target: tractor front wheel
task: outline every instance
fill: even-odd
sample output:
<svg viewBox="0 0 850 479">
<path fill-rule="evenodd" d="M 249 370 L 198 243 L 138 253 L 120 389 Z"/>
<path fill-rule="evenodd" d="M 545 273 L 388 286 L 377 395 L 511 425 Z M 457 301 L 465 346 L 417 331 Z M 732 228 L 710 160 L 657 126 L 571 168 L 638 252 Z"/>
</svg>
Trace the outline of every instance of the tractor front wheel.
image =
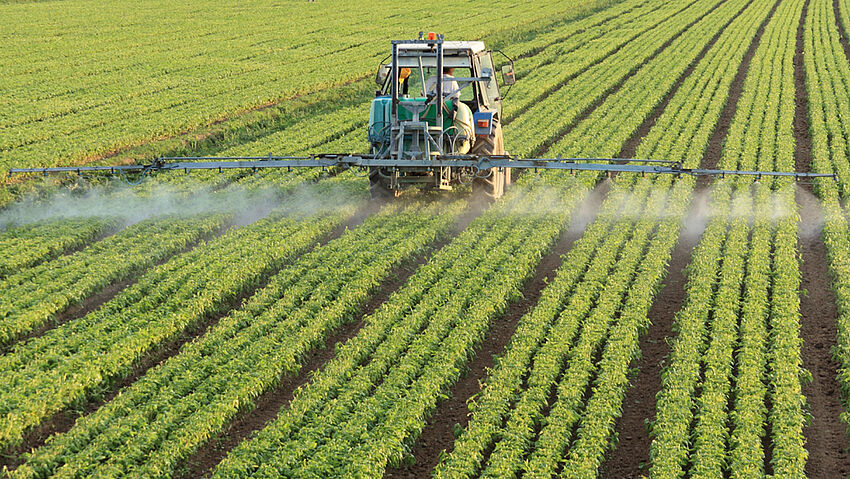
<svg viewBox="0 0 850 479">
<path fill-rule="evenodd" d="M 510 169 L 497 169 L 495 168 L 490 170 L 490 174 L 486 177 L 474 178 L 472 185 L 474 194 L 482 194 L 492 200 L 498 199 L 504 194 L 506 185 L 510 185 Z M 497 155 L 501 155 L 505 154 L 501 125 L 497 123 L 494 127 L 494 134 L 490 137 L 477 137 L 475 143 L 469 154 L 484 156 Z"/>
</svg>

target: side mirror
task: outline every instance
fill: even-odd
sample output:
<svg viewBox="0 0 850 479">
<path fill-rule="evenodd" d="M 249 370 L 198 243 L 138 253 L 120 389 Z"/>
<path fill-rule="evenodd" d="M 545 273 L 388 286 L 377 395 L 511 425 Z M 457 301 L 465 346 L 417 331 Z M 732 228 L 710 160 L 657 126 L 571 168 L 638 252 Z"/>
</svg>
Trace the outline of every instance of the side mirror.
<svg viewBox="0 0 850 479">
<path fill-rule="evenodd" d="M 512 64 L 502 66 L 501 70 L 503 82 L 504 86 L 510 86 L 516 83 L 515 73 Z"/>
<path fill-rule="evenodd" d="M 390 65 L 381 65 L 378 70 L 375 79 L 376 84 L 381 87 L 384 85 L 389 75 L 390 75 L 391 69 Z"/>
</svg>

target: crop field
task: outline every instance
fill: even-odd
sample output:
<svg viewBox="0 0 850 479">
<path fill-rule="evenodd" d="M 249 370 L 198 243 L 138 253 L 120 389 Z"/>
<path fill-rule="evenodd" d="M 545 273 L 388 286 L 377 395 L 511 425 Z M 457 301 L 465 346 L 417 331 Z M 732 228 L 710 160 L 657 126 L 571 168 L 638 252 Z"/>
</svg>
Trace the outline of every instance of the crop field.
<svg viewBox="0 0 850 479">
<path fill-rule="evenodd" d="M 0 477 L 423 478 L 835 478 L 850 474 L 850 0 L 617 0 L 450 2 L 248 0 L 244 2 L 0 0 L 0 407 Z M 504 196 L 492 201 L 463 184 L 452 191 L 405 190 L 395 199 L 371 200 L 368 174 L 336 168 L 155 172 L 147 176 L 111 174 L 7 175 L 12 168 L 131 164 L 169 156 L 249 156 L 369 153 L 368 131 L 375 72 L 390 54 L 391 40 L 414 39 L 421 30 L 444 33 L 447 40 L 477 40 L 513 59 L 517 83 L 502 88 L 504 148 L 516 158 L 628 158 L 666 160 L 693 168 L 833 175 L 799 180 L 792 176 L 653 174 L 517 169 Z"/>
</svg>

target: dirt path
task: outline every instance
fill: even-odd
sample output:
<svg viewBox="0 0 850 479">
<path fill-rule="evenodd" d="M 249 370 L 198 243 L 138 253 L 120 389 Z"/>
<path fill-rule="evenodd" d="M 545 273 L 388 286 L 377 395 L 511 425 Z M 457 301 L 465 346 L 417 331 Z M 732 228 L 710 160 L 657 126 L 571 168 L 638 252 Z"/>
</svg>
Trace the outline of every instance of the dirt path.
<svg viewBox="0 0 850 479">
<path fill-rule="evenodd" d="M 417 269 L 428 261 L 432 255 L 446 245 L 486 209 L 487 205 L 483 202 L 473 202 L 468 210 L 456 221 L 451 235 L 432 246 L 429 253 L 411 259 L 408 263 L 401 266 L 381 285 L 376 293 L 362 309 L 358 320 L 345 325 L 325 340 L 323 347 L 312 351 L 305 359 L 299 373 L 295 376 L 282 376 L 277 387 L 267 392 L 255 400 L 255 408 L 242 414 L 232 421 L 227 430 L 200 447 L 198 451 L 183 463 L 175 477 L 188 479 L 206 476 L 227 454 L 253 432 L 259 430 L 276 417 L 280 410 L 292 400 L 295 390 L 308 382 L 313 373 L 321 368 L 334 357 L 336 344 L 343 343 L 357 334 L 363 325 L 363 318 L 372 314 L 396 291 L 400 289 Z"/>
<path fill-rule="evenodd" d="M 801 271 L 802 275 L 801 289 L 807 293 L 802 294 L 800 307 L 803 367 L 811 372 L 812 382 L 804 385 L 803 390 L 812 419 L 804 431 L 809 456 L 806 465 L 806 475 L 810 478 L 827 478 L 846 477 L 850 472 L 849 442 L 845 425 L 839 417 L 844 411 L 841 402 L 840 386 L 836 377 L 838 365 L 832 358 L 831 347 L 835 345 L 837 334 L 836 322 L 838 314 L 835 296 L 831 288 L 825 248 L 820 235 L 819 218 L 807 212 L 818 211 L 819 204 L 816 199 L 805 191 L 798 191 L 797 199 L 801 209 L 802 220 L 800 226 L 801 235 L 798 244 L 802 257 Z"/>
<path fill-rule="evenodd" d="M 845 425 L 839 418 L 844 409 L 841 403 L 840 386 L 836 377 L 838 365 L 832 358 L 831 347 L 836 344 L 838 314 L 835 295 L 831 288 L 825 246 L 821 238 L 822 219 L 818 214 L 820 206 L 809 184 L 797 189 L 797 202 L 800 208 L 801 217 L 798 247 L 801 253 L 802 294 L 800 306 L 803 367 L 812 373 L 812 382 L 804 385 L 803 390 L 812 417 L 810 422 L 804 430 L 809 456 L 806 465 L 806 476 L 812 478 L 846 477 L 850 472 L 850 458 L 847 451 L 850 446 Z M 794 60 L 796 96 L 795 117 L 795 165 L 797 171 L 811 172 L 811 146 L 810 127 L 807 114 L 807 97 L 803 59 L 803 40 L 804 24 L 809 4 L 807 0 L 797 29 L 797 46 Z"/>
<path fill-rule="evenodd" d="M 466 427 L 469 419 L 468 399 L 479 392 L 481 383 L 486 379 L 488 368 L 493 368 L 495 356 L 502 354 L 514 333 L 520 319 L 535 306 L 547 282 L 561 264 L 561 256 L 567 253 L 596 215 L 610 187 L 609 181 L 602 181 L 577 210 L 573 216 L 569 227 L 559 238 L 548 254 L 542 258 L 535 271 L 535 276 L 522 288 L 523 299 L 512 303 L 505 314 L 493 323 L 484 342 L 469 365 L 467 373 L 451 388 L 449 399 L 441 402 L 435 412 L 427 421 L 427 425 L 411 450 L 415 463 L 409 467 L 387 468 L 384 478 L 427 478 L 438 463 L 442 450 L 451 451 L 455 440 L 454 430 L 457 426 Z"/>
<path fill-rule="evenodd" d="M 634 67 L 615 84 L 578 114 L 573 121 L 554 136 L 545 141 L 542 146 L 532 153 L 532 156 L 541 156 L 570 133 L 577 125 L 590 116 L 590 114 L 606 101 L 606 99 L 615 94 L 622 88 L 622 86 L 648 63 L 654 59 L 670 46 L 674 41 L 686 32 L 692 27 L 720 7 L 725 2 L 721 1 L 714 4 L 711 8 L 694 20 L 683 27 L 669 38 L 660 46 L 642 63 Z M 540 101 L 545 101 L 549 94 L 541 96 Z M 741 13 L 739 11 L 735 16 Z"/>
<path fill-rule="evenodd" d="M 842 46 L 846 56 L 849 61 L 850 59 L 850 43 L 848 43 L 847 33 L 841 24 L 840 17 L 840 9 L 839 0 L 832 0 L 833 8 L 835 19 L 836 27 L 839 34 L 839 40 Z"/>
<path fill-rule="evenodd" d="M 661 389 L 661 371 L 670 349 L 667 339 L 674 337 L 673 327 L 675 314 L 681 309 L 686 297 L 685 287 L 687 280 L 685 269 L 690 262 L 692 250 L 700 238 L 704 225 L 696 223 L 685 227 L 672 254 L 663 288 L 654 300 L 648 315 L 651 322 L 647 332 L 642 335 L 640 341 L 641 358 L 633 366 L 639 370 L 623 401 L 623 412 L 617 423 L 615 430 L 619 441 L 617 447 L 607 455 L 601 467 L 599 476 L 609 478 L 638 478 L 647 472 L 644 468 L 648 463 L 651 440 L 644 421 L 655 418 L 656 408 L 656 395 Z M 692 203 L 688 216 L 694 215 Z"/>
</svg>

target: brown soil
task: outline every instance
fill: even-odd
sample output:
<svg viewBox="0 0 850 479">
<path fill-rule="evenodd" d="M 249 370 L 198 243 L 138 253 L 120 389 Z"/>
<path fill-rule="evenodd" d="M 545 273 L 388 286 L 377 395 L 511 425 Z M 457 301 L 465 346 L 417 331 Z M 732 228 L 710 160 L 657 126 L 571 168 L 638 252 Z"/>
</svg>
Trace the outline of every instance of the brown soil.
<svg viewBox="0 0 850 479">
<path fill-rule="evenodd" d="M 649 116 L 645 118 L 643 122 L 627 140 L 623 145 L 617 158 L 633 158 L 637 149 L 644 137 L 648 134 L 683 82 L 693 71 L 698 63 L 703 59 L 705 55 L 716 42 L 725 30 L 725 27 L 718 31 L 704 47 L 682 74 L 678 77 L 673 86 L 666 94 L 662 100 L 652 111 Z M 749 3 L 734 15 L 726 25 L 730 23 L 742 13 L 747 7 Z"/>
<path fill-rule="evenodd" d="M 841 401 L 841 393 L 837 375 L 838 365 L 832 356 L 831 349 L 835 344 L 837 336 L 836 322 L 838 315 L 835 296 L 830 285 L 825 245 L 821 240 L 817 223 L 818 219 L 803 211 L 800 232 L 815 230 L 816 234 L 801 236 L 798 245 L 802 255 L 801 274 L 803 292 L 800 306 L 803 367 L 811 372 L 812 382 L 803 386 L 803 391 L 812 417 L 804 432 L 809 457 L 806 466 L 806 476 L 810 478 L 825 478 L 846 477 L 850 472 L 849 442 L 845 425 L 839 415 L 844 412 Z M 798 202 L 802 208 L 812 207 L 812 211 L 817 211 L 817 204 L 809 205 L 805 204 L 816 200 L 802 192 L 798 192 Z"/>
<path fill-rule="evenodd" d="M 632 77 L 645 65 L 654 59 L 666 49 L 678 38 L 694 25 L 717 9 L 724 2 L 718 2 L 705 13 L 690 23 L 684 26 L 659 47 L 642 63 L 629 70 L 617 83 L 603 93 L 593 102 L 580 113 L 571 123 L 561 130 L 553 137 L 544 142 L 542 146 L 535 151 L 532 156 L 539 156 L 545 153 L 567 135 L 580 123 L 585 119 L 609 97 L 617 93 L 628 80 Z M 544 93 L 539 100 L 540 102 L 545 101 L 551 93 L 559 89 L 563 84 Z M 612 54 L 619 50 L 619 48 L 612 53 Z"/>
<path fill-rule="evenodd" d="M 223 313 L 211 316 L 188 328 L 172 339 L 158 346 L 155 350 L 138 361 L 126 375 L 106 381 L 99 390 L 89 393 L 87 398 L 79 404 L 59 412 L 26 434 L 20 446 L 8 449 L 0 453 L 0 468 L 4 467 L 14 468 L 22 463 L 21 453 L 40 447 L 51 435 L 64 433 L 71 429 L 78 417 L 88 415 L 116 396 L 124 388 L 132 384 L 146 373 L 149 369 L 162 363 L 178 353 L 184 344 L 202 335 L 230 312 L 240 306 L 242 302 L 264 287 L 277 271 L 272 271 L 254 288 L 244 292 L 228 303 Z M 371 202 L 359 209 L 352 218 L 326 235 L 318 244 L 324 244 L 360 224 L 366 217 L 377 209 L 376 205 Z"/>
<path fill-rule="evenodd" d="M 686 297 L 685 286 L 687 282 L 685 268 L 689 263 L 692 250 L 699 240 L 704 224 L 686 227 L 672 253 L 667 276 L 648 314 L 650 321 L 648 331 L 641 335 L 640 344 L 641 357 L 631 366 L 638 368 L 638 373 L 624 399 L 622 416 L 618 419 L 615 430 L 618 444 L 614 450 L 609 452 L 600 470 L 600 477 L 613 478 L 640 478 L 647 472 L 643 469 L 648 463 L 651 440 L 646 425 L 646 420 L 654 420 L 656 411 L 656 395 L 661 389 L 661 371 L 670 349 L 667 339 L 674 337 L 673 327 L 675 314 L 680 310 Z"/>
<path fill-rule="evenodd" d="M 804 430 L 809 456 L 806 465 L 806 476 L 812 478 L 824 478 L 845 477 L 850 473 L 849 441 L 845 424 L 839 418 L 844 409 L 841 402 L 841 392 L 837 377 L 838 363 L 832 358 L 831 349 L 836 343 L 838 313 L 835 296 L 831 287 L 825 246 L 821 239 L 822 218 L 818 216 L 819 203 L 812 193 L 811 185 L 803 185 L 797 192 L 797 202 L 801 210 L 800 235 L 798 245 L 801 255 L 802 290 L 800 307 L 803 367 L 811 372 L 812 382 L 804 385 L 803 390 L 812 417 L 810 422 Z M 807 0 L 797 31 L 797 44 L 794 62 L 795 68 L 796 105 L 795 116 L 795 155 L 796 171 L 811 172 L 811 140 L 807 109 L 807 97 L 803 59 L 803 33 L 805 18 L 809 4 Z"/>
<path fill-rule="evenodd" d="M 795 145 L 795 172 L 811 172 L 811 143 L 810 128 L 807 109 L 808 101 L 805 80 L 805 74 L 803 56 L 804 41 L 803 37 L 805 21 L 810 1 L 806 0 L 796 34 L 796 46 L 794 60 L 795 96 L 795 112 L 794 123 Z"/>
<path fill-rule="evenodd" d="M 834 0 L 832 1 L 836 26 L 839 33 L 839 40 L 842 46 L 846 56 L 849 61 L 850 59 L 850 43 L 848 43 L 848 32 L 844 28 L 841 23 L 840 18 L 840 8 L 838 0 Z"/>
<path fill-rule="evenodd" d="M 88 297 L 78 303 L 55 315 L 55 317 L 40 327 L 3 348 L 0 348 L 0 352 L 5 353 L 11 350 L 15 345 L 32 338 L 40 336 L 53 329 L 66 323 L 83 317 L 99 308 L 127 287 L 135 283 L 148 271 L 166 262 L 175 257 L 194 249 L 201 240 L 207 241 L 223 235 L 229 227 L 225 226 L 220 229 L 194 242 L 149 266 L 130 273 L 128 277 L 108 285 L 99 292 Z"/>
<path fill-rule="evenodd" d="M 511 304 L 503 315 L 491 325 L 486 338 L 468 366 L 468 370 L 451 389 L 449 398 L 441 402 L 428 420 L 426 426 L 412 447 L 411 454 L 415 461 L 411 466 L 389 467 L 384 474 L 384 478 L 414 478 L 427 477 L 438 463 L 442 451 L 451 452 L 455 441 L 454 430 L 458 427 L 467 427 L 469 418 L 468 399 L 480 392 L 481 385 L 486 378 L 488 369 L 493 367 L 495 357 L 503 353 L 515 331 L 519 320 L 535 306 L 544 288 L 562 262 L 561 256 L 569 251 L 573 244 L 583 233 L 587 224 L 593 220 L 610 187 L 609 181 L 602 181 L 574 213 L 569 227 L 558 239 L 549 253 L 544 256 L 536 268 L 534 277 L 525 284 L 522 293 L 522 299 Z"/>
<path fill-rule="evenodd" d="M 772 17 L 779 4 L 778 0 L 760 25 L 754 38 L 746 52 L 735 76 L 730 86 L 728 97 L 725 105 L 721 112 L 717 125 L 710 139 L 701 163 L 701 168 L 712 169 L 717 167 L 722 157 L 724 143 L 736 111 L 738 102 L 742 94 L 745 78 L 756 49 L 760 42 L 761 37 L 768 22 Z M 698 185 L 705 186 L 711 182 L 711 176 L 699 177 Z"/>
<path fill-rule="evenodd" d="M 262 395 L 254 403 L 255 407 L 243 413 L 231 422 L 227 430 L 203 445 L 179 467 L 176 477 L 188 479 L 207 476 L 216 465 L 235 447 L 253 432 L 263 428 L 291 401 L 295 390 L 307 383 L 314 372 L 318 370 L 334 357 L 336 344 L 340 344 L 355 336 L 363 325 L 363 318 L 372 314 L 396 291 L 400 289 L 417 269 L 428 261 L 433 253 L 438 251 L 468 226 L 487 206 L 486 202 L 473 202 L 465 213 L 458 218 L 451 234 L 431 247 L 429 253 L 420 256 L 403 265 L 388 279 L 383 282 L 376 293 L 362 309 L 358 320 L 345 325 L 325 340 L 324 346 L 309 353 L 304 360 L 300 372 L 295 376 L 282 376 L 278 386 Z"/>
</svg>

